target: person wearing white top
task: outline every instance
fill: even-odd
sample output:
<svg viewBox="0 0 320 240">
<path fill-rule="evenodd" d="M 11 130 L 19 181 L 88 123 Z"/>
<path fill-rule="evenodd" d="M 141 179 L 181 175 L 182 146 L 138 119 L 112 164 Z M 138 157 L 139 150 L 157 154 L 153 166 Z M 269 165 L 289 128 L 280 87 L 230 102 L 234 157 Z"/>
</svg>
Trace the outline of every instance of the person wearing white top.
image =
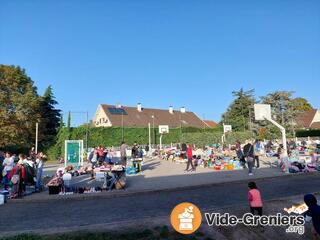
<svg viewBox="0 0 320 240">
<path fill-rule="evenodd" d="M 36 160 L 36 165 L 37 169 L 36 174 L 36 190 L 37 192 L 41 192 L 44 189 L 42 181 L 43 168 L 44 162 L 47 158 L 45 155 L 41 154 L 40 153 Z"/>
<path fill-rule="evenodd" d="M 7 188 L 9 181 L 8 176 L 10 172 L 14 166 L 14 160 L 11 154 L 12 153 L 7 152 L 5 156 L 5 158 L 2 165 L 3 165 L 3 169 L 2 173 L 3 179 L 2 181 L 5 186 L 5 188 Z"/>
</svg>

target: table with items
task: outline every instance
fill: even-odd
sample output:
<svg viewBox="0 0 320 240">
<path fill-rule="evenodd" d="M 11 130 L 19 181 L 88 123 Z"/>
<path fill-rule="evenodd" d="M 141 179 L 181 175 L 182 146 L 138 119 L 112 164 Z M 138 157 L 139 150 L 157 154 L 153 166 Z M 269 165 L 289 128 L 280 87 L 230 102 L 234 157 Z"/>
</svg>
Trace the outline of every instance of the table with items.
<svg viewBox="0 0 320 240">
<path fill-rule="evenodd" d="M 100 181 L 103 182 L 102 188 L 104 189 L 108 189 L 110 191 L 114 188 L 118 190 L 119 189 L 125 189 L 126 181 L 126 171 L 125 166 L 121 165 L 110 165 L 108 166 L 104 166 L 97 168 L 95 168 L 96 181 Z"/>
</svg>

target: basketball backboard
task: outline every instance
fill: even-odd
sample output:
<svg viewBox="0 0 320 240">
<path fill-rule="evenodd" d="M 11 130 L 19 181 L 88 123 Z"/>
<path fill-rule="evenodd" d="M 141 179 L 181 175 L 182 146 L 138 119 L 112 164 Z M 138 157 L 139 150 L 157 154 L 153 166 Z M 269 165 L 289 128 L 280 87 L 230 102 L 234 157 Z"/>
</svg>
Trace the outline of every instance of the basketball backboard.
<svg viewBox="0 0 320 240">
<path fill-rule="evenodd" d="M 230 125 L 223 125 L 224 131 L 224 133 L 231 132 L 232 130 L 232 126 Z"/>
<path fill-rule="evenodd" d="M 255 120 L 262 120 L 271 119 L 271 106 L 268 104 L 254 104 L 254 110 L 255 116 Z"/>
<path fill-rule="evenodd" d="M 169 126 L 167 125 L 159 125 L 159 133 L 161 134 L 165 134 L 169 133 Z"/>
</svg>

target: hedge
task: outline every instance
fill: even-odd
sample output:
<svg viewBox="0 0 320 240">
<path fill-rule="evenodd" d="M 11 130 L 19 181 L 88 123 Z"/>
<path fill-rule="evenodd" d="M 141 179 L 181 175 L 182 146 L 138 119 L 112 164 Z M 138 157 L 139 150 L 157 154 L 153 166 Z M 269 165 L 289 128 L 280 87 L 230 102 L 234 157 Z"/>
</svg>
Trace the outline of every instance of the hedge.
<svg viewBox="0 0 320 240">
<path fill-rule="evenodd" d="M 314 129 L 310 130 L 298 130 L 296 133 L 296 137 L 320 137 L 320 129 Z"/>
<path fill-rule="evenodd" d="M 133 145 L 135 142 L 142 145 L 148 144 L 149 140 L 149 132 L 148 128 L 130 128 L 112 127 L 108 128 L 102 127 L 88 128 L 88 147 L 100 146 L 120 146 L 122 139 L 122 131 L 123 133 L 124 139 L 128 145 Z M 194 128 L 180 128 L 170 129 L 169 133 L 164 135 L 162 139 L 162 144 L 167 144 L 185 142 L 189 142 L 201 146 L 221 142 L 222 130 L 221 126 L 213 129 L 208 128 L 204 129 Z M 84 140 L 84 144 L 86 147 L 86 137 L 87 127 L 77 127 L 69 129 L 65 128 L 61 129 L 57 137 L 57 141 L 55 145 L 48 149 L 48 154 L 50 159 L 55 159 L 59 156 L 63 155 L 64 151 L 64 141 L 68 139 L 73 140 Z M 234 143 L 238 138 L 241 142 L 252 137 L 252 133 L 248 132 L 234 132 L 227 134 L 226 141 L 228 143 Z M 157 128 L 151 130 L 152 143 L 159 144 L 159 138 L 160 136 Z"/>
</svg>

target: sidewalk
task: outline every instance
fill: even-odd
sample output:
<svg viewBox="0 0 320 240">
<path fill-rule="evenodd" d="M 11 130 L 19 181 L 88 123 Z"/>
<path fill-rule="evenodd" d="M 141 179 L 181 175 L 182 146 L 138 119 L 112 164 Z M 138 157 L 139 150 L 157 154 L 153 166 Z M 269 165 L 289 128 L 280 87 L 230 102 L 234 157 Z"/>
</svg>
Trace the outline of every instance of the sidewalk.
<svg viewBox="0 0 320 240">
<path fill-rule="evenodd" d="M 56 195 L 49 195 L 47 191 L 27 196 L 20 200 L 13 200 L 16 201 L 42 201 L 64 199 L 84 199 L 94 197 L 105 197 L 117 195 L 124 195 L 138 193 L 144 193 L 152 191 L 161 191 L 176 190 L 198 186 L 244 181 L 248 181 L 256 179 L 278 177 L 293 174 L 286 174 L 282 172 L 277 168 L 270 168 L 261 161 L 261 169 L 254 169 L 254 176 L 248 176 L 248 170 L 246 169 L 227 171 L 215 171 L 211 169 L 198 167 L 196 172 L 184 173 L 185 164 L 177 164 L 170 161 L 162 160 L 155 158 L 144 161 L 142 168 L 142 172 L 135 175 L 128 175 L 126 189 L 124 190 L 115 190 L 108 192 L 85 194 L 76 194 L 64 196 Z M 73 178 L 73 183 L 77 186 L 100 186 L 103 184 L 90 179 L 90 174 L 88 174 Z M 52 171 L 54 167 L 59 167 L 58 166 L 50 166 L 47 170 Z"/>
</svg>

